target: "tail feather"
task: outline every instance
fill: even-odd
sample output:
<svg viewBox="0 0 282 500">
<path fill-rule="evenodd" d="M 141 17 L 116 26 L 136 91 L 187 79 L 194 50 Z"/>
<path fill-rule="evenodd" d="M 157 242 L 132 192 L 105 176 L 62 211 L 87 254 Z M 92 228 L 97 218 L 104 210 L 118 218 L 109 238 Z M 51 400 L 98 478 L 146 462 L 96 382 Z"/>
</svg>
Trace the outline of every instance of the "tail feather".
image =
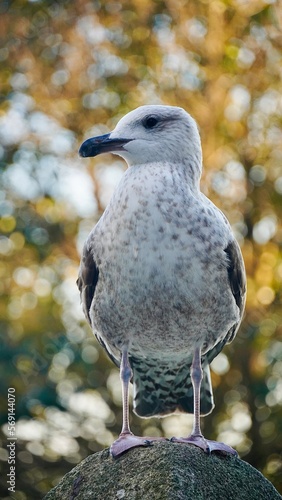
<svg viewBox="0 0 282 500">
<path fill-rule="evenodd" d="M 148 360 L 132 358 L 130 360 L 133 372 L 134 390 L 134 412 L 141 417 L 163 416 L 177 412 L 193 413 L 194 409 L 193 402 L 194 402 L 193 389 L 190 373 L 190 367 L 189 363 L 182 363 L 177 366 L 162 365 L 155 361 L 150 363 Z M 205 364 L 203 367 L 203 378 L 201 386 L 201 415 L 205 415 L 211 412 L 214 407 L 209 365 Z"/>
</svg>

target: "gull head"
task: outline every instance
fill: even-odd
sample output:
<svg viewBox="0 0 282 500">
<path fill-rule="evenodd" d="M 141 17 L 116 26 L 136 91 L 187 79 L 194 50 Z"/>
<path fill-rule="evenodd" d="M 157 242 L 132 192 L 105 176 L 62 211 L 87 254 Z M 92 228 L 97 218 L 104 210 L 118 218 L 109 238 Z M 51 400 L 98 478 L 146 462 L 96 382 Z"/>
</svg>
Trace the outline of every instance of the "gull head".
<svg viewBox="0 0 282 500">
<path fill-rule="evenodd" d="M 79 154 L 83 157 L 92 157 L 104 153 L 114 153 L 124 158 L 129 166 L 163 162 L 169 162 L 170 164 L 187 165 L 200 177 L 202 161 L 202 153 L 199 133 L 195 120 L 183 109 L 179 107 L 159 105 L 146 105 L 137 108 L 122 118 L 111 133 L 88 139 L 80 147 Z"/>
</svg>

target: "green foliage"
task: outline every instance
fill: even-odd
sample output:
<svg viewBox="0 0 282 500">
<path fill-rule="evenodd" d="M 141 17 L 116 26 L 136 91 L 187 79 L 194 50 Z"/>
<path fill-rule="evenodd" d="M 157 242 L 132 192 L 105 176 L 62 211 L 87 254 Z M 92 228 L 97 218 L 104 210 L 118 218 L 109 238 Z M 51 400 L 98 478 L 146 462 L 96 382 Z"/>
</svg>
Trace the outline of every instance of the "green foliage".
<svg viewBox="0 0 282 500">
<path fill-rule="evenodd" d="M 122 115 L 141 104 L 162 103 L 182 106 L 196 118 L 201 132 L 204 154 L 203 189 L 227 215 L 242 246 L 248 277 L 248 296 L 245 319 L 236 339 L 214 362 L 213 381 L 217 408 L 204 422 L 206 436 L 223 440 L 239 449 L 240 456 L 263 472 L 281 492 L 282 404 L 281 280 L 282 276 L 281 243 L 282 190 L 281 77 L 281 13 L 278 4 L 257 0 L 246 2 L 232 1 L 130 0 L 126 2 L 96 1 L 63 2 L 13 0 L 1 3 L 0 198 L 0 311 L 1 331 L 0 406 L 2 426 L 0 460 L 7 466 L 7 388 L 15 386 L 17 415 L 17 498 L 37 498 L 48 490 L 75 464 L 90 453 L 109 445 L 121 428 L 121 400 L 117 369 L 107 360 L 85 323 L 75 282 L 82 243 L 102 212 L 124 165 L 113 157 L 103 157 L 93 162 L 78 159 L 77 150 L 83 138 L 110 130 Z M 146 434 L 188 434 L 191 417 L 180 415 L 160 420 L 141 420 L 133 416 L 133 431 Z M 4 473 L 0 481 L 3 499 L 8 494 Z"/>
</svg>

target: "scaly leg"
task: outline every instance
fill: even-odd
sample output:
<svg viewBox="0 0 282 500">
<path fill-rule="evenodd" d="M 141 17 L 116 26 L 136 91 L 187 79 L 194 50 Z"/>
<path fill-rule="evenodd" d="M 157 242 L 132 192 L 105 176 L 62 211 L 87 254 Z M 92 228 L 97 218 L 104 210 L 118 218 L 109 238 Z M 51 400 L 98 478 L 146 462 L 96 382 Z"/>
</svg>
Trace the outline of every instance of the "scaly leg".
<svg viewBox="0 0 282 500">
<path fill-rule="evenodd" d="M 136 436 L 131 432 L 129 422 L 129 386 L 132 375 L 132 371 L 129 363 L 128 356 L 128 352 L 127 348 L 124 348 L 122 354 L 120 369 L 120 375 L 122 386 L 123 414 L 123 423 L 121 432 L 118 439 L 111 445 L 110 450 L 113 457 L 117 457 L 123 453 L 131 448 L 142 446 L 149 446 L 153 440 L 156 440 L 156 438 L 147 438 Z"/>
<path fill-rule="evenodd" d="M 232 454 L 237 456 L 237 452 L 231 447 L 220 442 L 208 440 L 205 439 L 201 431 L 200 422 L 200 392 L 203 375 L 201 364 L 201 350 L 198 346 L 195 350 L 191 367 L 191 377 L 194 393 L 194 420 L 192 433 L 186 438 L 172 438 L 172 442 L 178 442 L 190 444 L 197 446 L 201 448 L 207 453 L 215 451 Z"/>
</svg>

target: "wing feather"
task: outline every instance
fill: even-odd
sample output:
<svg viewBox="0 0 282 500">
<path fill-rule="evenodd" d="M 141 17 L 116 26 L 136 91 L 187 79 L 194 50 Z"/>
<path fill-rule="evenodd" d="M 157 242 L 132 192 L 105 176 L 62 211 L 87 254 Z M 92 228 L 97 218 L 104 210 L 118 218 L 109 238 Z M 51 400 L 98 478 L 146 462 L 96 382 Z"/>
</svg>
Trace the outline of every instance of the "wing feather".
<svg viewBox="0 0 282 500">
<path fill-rule="evenodd" d="M 85 246 L 83 252 L 79 272 L 79 276 L 76 282 L 80 292 L 82 306 L 85 315 L 91 327 L 90 309 L 99 277 L 99 270 L 95 262 L 91 251 Z"/>
<path fill-rule="evenodd" d="M 236 303 L 239 309 L 240 315 L 240 320 L 232 326 L 230 330 L 227 333 L 226 337 L 212 348 L 202 359 L 202 363 L 210 363 L 219 353 L 223 348 L 226 343 L 230 343 L 234 338 L 239 327 L 244 310 L 246 297 L 246 279 L 245 268 L 240 248 L 236 240 L 232 240 L 224 250 L 227 256 L 227 269 L 230 287 Z"/>
</svg>

